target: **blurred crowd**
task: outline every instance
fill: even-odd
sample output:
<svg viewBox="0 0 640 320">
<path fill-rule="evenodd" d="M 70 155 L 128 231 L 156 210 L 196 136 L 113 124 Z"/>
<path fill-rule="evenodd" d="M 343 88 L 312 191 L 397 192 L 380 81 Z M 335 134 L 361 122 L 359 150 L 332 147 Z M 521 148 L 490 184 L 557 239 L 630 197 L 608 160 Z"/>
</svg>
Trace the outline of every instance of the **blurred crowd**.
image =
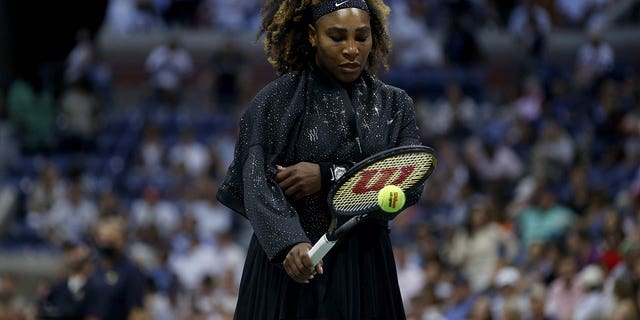
<svg viewBox="0 0 640 320">
<path fill-rule="evenodd" d="M 606 38 L 608 14 L 626 1 L 605 0 L 559 1 L 497 1 L 393 0 L 390 31 L 395 44 L 390 71 L 380 77 L 408 91 L 414 100 L 423 143 L 438 150 L 438 168 L 427 184 L 421 201 L 392 222 L 391 231 L 404 305 L 409 319 L 640 319 L 640 77 L 637 61 L 621 61 Z M 58 252 L 63 262 L 58 273 L 28 294 L 19 291 L 19 274 L 0 274 L 0 319 L 48 318 L 69 319 L 89 314 L 108 319 L 147 315 L 154 319 L 232 319 L 250 228 L 246 221 L 217 202 L 214 195 L 233 156 L 237 120 L 244 108 L 242 70 L 248 60 L 231 40 L 214 53 L 209 69 L 200 69 L 190 51 L 174 35 L 150 50 L 141 65 L 147 77 L 147 99 L 131 110 L 114 105 L 113 92 L 118 85 L 90 35 L 80 30 L 75 48 L 71 48 L 57 88 L 37 79 L 16 79 L 0 93 L 0 249 Z M 104 27 L 117 32 L 136 33 L 175 28 L 212 28 L 230 33 L 257 25 L 259 1 L 224 1 L 112 0 Z M 514 60 L 510 81 L 494 84 L 481 77 L 489 67 L 476 35 L 479 27 L 504 29 L 511 34 Z M 547 56 L 547 40 L 553 28 L 575 28 L 587 35 L 569 63 Z M 203 71 L 211 81 L 205 95 L 216 108 L 189 106 L 184 91 L 197 85 Z"/>
<path fill-rule="evenodd" d="M 229 0 L 110 0 L 108 7 L 105 25 L 109 30 L 122 33 L 147 32 L 177 28 L 200 29 L 200 30 L 213 29 L 228 32 L 252 30 L 260 23 L 259 11 L 262 5 L 260 1 L 254 0 L 233 1 Z M 390 0 L 385 2 L 395 10 L 408 6 L 419 11 L 406 12 L 415 18 L 425 21 L 430 29 L 446 28 L 450 12 L 466 11 L 478 25 L 494 28 L 508 27 L 513 30 L 515 21 L 527 23 L 529 19 L 524 10 L 517 9 L 521 2 L 531 1 L 503 0 Z M 608 14 L 616 9 L 617 4 L 627 2 L 624 0 L 534 0 L 545 10 L 536 10 L 535 19 L 543 19 L 546 28 L 552 24 L 559 27 L 580 28 L 597 20 L 607 19 Z M 623 19 L 638 19 L 630 11 Z M 407 27 L 412 27 L 410 22 Z"/>
</svg>

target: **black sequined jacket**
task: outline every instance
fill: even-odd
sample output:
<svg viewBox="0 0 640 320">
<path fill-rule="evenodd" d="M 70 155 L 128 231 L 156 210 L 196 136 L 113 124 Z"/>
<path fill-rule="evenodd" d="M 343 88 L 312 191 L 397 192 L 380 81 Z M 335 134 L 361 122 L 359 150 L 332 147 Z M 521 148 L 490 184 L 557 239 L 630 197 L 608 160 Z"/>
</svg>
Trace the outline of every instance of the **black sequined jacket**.
<svg viewBox="0 0 640 320">
<path fill-rule="evenodd" d="M 316 71 L 306 70 L 284 75 L 270 83 L 258 93 L 240 121 L 240 134 L 233 161 L 217 195 L 219 201 L 245 217 L 249 220 L 260 243 L 271 261 L 280 261 L 291 246 L 301 242 L 315 242 L 328 228 L 330 220 L 326 202 L 326 190 L 294 203 L 290 203 L 274 179 L 276 165 L 288 166 L 303 161 L 316 163 L 327 162 L 345 165 L 359 161 L 373 154 L 395 146 L 420 144 L 412 100 L 404 91 L 375 79 L 366 72 L 348 88 Z M 409 206 L 416 202 L 419 194 L 407 198 Z"/>
</svg>

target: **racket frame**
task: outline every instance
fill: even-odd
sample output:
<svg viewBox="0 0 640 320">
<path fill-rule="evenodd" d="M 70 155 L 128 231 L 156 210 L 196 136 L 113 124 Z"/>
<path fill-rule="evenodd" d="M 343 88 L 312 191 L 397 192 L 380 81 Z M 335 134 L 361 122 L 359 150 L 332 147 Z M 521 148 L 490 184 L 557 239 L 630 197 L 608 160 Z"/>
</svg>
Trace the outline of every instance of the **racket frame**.
<svg viewBox="0 0 640 320">
<path fill-rule="evenodd" d="M 380 209 L 376 206 L 371 207 L 361 212 L 357 212 L 349 215 L 351 218 L 339 227 L 335 228 L 338 217 L 338 215 L 333 204 L 336 192 L 350 179 L 364 169 L 377 162 L 382 161 L 390 157 L 410 153 L 427 153 L 431 155 L 433 163 L 431 167 L 414 185 L 421 185 L 426 181 L 433 171 L 437 163 L 437 159 L 434 150 L 430 147 L 416 145 L 418 146 L 404 146 L 389 149 L 373 155 L 358 163 L 347 171 L 330 189 L 328 195 L 328 207 L 332 216 L 332 223 L 330 228 L 316 243 L 308 253 L 314 266 L 318 264 L 343 235 L 369 216 L 369 214 Z M 403 210 L 399 210 L 393 217 L 400 213 Z M 347 217 L 347 215 L 342 215 L 342 217 Z"/>
</svg>

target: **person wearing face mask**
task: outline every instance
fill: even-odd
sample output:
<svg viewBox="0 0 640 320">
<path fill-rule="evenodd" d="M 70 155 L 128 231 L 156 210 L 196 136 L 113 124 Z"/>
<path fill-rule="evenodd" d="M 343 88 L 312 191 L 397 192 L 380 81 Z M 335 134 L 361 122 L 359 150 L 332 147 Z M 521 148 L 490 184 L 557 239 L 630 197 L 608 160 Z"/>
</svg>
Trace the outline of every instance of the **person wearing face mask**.
<svg viewBox="0 0 640 320">
<path fill-rule="evenodd" d="M 240 132 L 234 159 L 217 194 L 219 201 L 250 220 L 254 233 L 250 242 L 241 281 L 235 319 L 405 319 L 387 222 L 370 219 L 357 227 L 344 238 L 316 265 L 312 265 L 308 251 L 329 227 L 331 217 L 326 202 L 328 190 L 347 168 L 371 155 L 396 146 L 420 144 L 412 100 L 405 91 L 386 84 L 375 78 L 376 68 L 385 64 L 391 46 L 386 22 L 390 9 L 381 0 L 267 0 L 262 11 L 262 29 L 266 54 L 280 76 L 260 91 L 240 120 Z M 408 206 L 417 202 L 420 194 L 407 194 Z"/>
<path fill-rule="evenodd" d="M 144 308 L 145 278 L 143 272 L 131 261 L 125 250 L 126 239 L 121 221 L 115 219 L 102 221 L 97 224 L 95 234 L 95 241 L 98 257 L 94 271 L 88 281 L 86 292 L 86 314 L 85 319 L 89 320 L 144 319 Z"/>
</svg>

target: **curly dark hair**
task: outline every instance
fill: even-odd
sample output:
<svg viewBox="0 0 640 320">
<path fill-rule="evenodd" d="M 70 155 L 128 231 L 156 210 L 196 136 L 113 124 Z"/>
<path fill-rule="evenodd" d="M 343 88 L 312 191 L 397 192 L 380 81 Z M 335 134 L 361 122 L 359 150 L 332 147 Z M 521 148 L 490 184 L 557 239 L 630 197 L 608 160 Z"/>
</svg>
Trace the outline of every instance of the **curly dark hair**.
<svg viewBox="0 0 640 320">
<path fill-rule="evenodd" d="M 268 57 L 268 61 L 273 65 L 279 75 L 284 73 L 303 70 L 309 61 L 313 60 L 314 52 L 308 39 L 308 25 L 312 23 L 312 15 L 313 9 L 321 0 L 267 0 L 261 12 L 262 18 L 262 24 L 258 36 L 265 34 L 264 47 Z M 387 60 L 391 47 L 391 43 L 387 28 L 387 17 L 391 9 L 381 0 L 366 0 L 369 11 L 372 36 L 372 49 L 369 55 L 367 66 L 373 71 L 380 65 L 388 68 Z"/>
</svg>

